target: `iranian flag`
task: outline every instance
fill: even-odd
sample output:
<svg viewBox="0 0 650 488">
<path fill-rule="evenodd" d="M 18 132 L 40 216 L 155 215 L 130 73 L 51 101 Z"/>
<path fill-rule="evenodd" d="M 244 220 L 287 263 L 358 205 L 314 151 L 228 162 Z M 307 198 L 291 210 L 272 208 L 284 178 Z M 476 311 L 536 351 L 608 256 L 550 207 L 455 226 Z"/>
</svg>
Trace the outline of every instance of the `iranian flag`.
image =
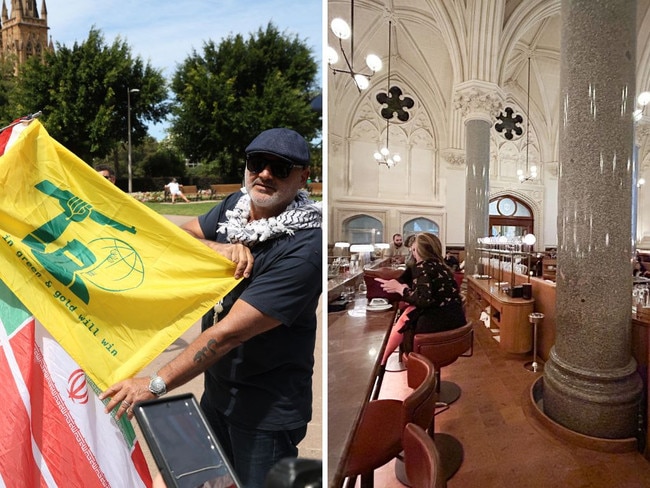
<svg viewBox="0 0 650 488">
<path fill-rule="evenodd" d="M 0 487 L 151 487 L 151 479 L 145 459 L 130 422 L 124 418 L 117 423 L 112 415 L 104 414 L 104 406 L 97 396 L 99 390 L 88 378 L 82 369 L 35 318 L 4 283 L 0 280 L 0 374 L 2 389 L 3 418 L 0 422 Z M 0 155 L 16 140 L 26 124 L 20 123 L 0 133 Z M 0 279 L 4 279 L 4 269 L 0 274 Z"/>
<path fill-rule="evenodd" d="M 79 367 L 4 284 L 0 281 L 0 376 L 3 388 L 2 403 L 4 418 L 0 425 L 0 487 L 143 487 L 151 485 L 151 479 L 145 458 L 129 421 L 124 417 L 117 423 L 112 415 L 104 414 L 104 404 L 97 398 L 98 390 Z"/>
</svg>

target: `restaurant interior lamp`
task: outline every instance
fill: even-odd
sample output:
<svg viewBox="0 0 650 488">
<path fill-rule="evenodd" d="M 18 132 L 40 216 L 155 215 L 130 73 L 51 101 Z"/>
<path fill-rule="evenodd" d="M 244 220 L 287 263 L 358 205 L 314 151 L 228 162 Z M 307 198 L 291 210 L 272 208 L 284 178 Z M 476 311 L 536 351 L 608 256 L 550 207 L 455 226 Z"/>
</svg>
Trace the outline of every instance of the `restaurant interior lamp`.
<svg viewBox="0 0 650 488">
<path fill-rule="evenodd" d="M 339 61 L 339 56 L 335 49 L 330 46 L 327 46 L 326 51 L 326 55 L 327 61 L 329 65 L 335 64 Z"/>
<path fill-rule="evenodd" d="M 650 103 L 650 91 L 644 91 L 639 94 L 637 98 L 637 102 L 640 106 L 644 107 Z"/>
<path fill-rule="evenodd" d="M 359 261 L 362 268 L 367 264 L 371 262 L 371 255 L 374 251 L 375 247 L 371 244 L 354 244 L 350 246 L 350 253 L 359 253 Z"/>
<path fill-rule="evenodd" d="M 371 73 L 365 73 L 355 70 L 354 65 L 354 0 L 352 0 L 350 17 L 351 23 L 349 24 L 343 19 L 339 17 L 333 19 L 330 24 L 331 31 L 338 39 L 340 52 L 347 66 L 347 69 L 340 69 L 332 67 L 339 61 L 339 53 L 333 48 L 328 46 L 326 50 L 326 57 L 333 74 L 342 73 L 349 74 L 360 92 L 368 88 L 370 84 L 369 78 L 376 72 L 381 70 L 383 64 L 379 56 L 370 53 L 365 59 L 367 67 L 370 69 Z M 350 46 L 350 53 L 348 57 L 343 47 L 343 40 L 349 40 Z"/>
<path fill-rule="evenodd" d="M 367 76 L 360 74 L 355 74 L 354 77 L 355 82 L 357 86 L 360 90 L 364 90 L 368 88 L 370 82 Z"/>
<path fill-rule="evenodd" d="M 348 252 L 349 247 L 350 249 L 350 243 L 346 242 L 335 242 L 334 246 L 335 250 L 335 255 L 339 256 L 346 255 Z"/>
<path fill-rule="evenodd" d="M 366 63 L 369 69 L 373 71 L 374 72 L 381 70 L 383 66 L 383 64 L 381 60 L 378 55 L 373 54 L 369 54 L 366 58 Z"/>
<path fill-rule="evenodd" d="M 643 118 L 644 114 L 645 108 L 650 102 L 650 91 L 644 91 L 639 94 L 636 99 L 637 105 L 637 109 L 633 113 L 633 118 L 635 122 L 639 121 Z"/>
<path fill-rule="evenodd" d="M 386 165 L 389 169 L 393 167 L 401 161 L 401 157 L 397 153 L 391 154 L 389 147 L 390 119 L 393 117 L 393 111 L 389 110 L 390 114 L 386 114 L 384 109 L 380 112 L 386 121 L 386 144 L 378 151 L 373 154 L 375 161 L 380 165 Z M 388 65 L 387 90 L 385 94 L 381 93 L 377 95 L 377 99 L 382 105 L 388 102 L 382 97 L 387 97 L 390 92 L 391 94 L 391 65 L 392 49 L 391 51 L 392 22 L 389 20 L 388 39 Z M 400 92 L 399 88 L 395 87 Z"/>
<path fill-rule="evenodd" d="M 345 20 L 341 18 L 334 18 L 330 25 L 332 31 L 336 37 L 343 40 L 347 40 L 351 35 L 351 28 Z"/>
<path fill-rule="evenodd" d="M 529 246 L 533 246 L 536 242 L 536 238 L 534 234 L 528 233 L 530 234 L 526 234 L 523 239 L 524 244 L 528 245 Z"/>
<path fill-rule="evenodd" d="M 350 246 L 350 252 L 366 253 L 375 251 L 374 250 L 374 246 L 371 244 L 354 244 Z"/>
<path fill-rule="evenodd" d="M 519 182 L 523 183 L 530 180 L 534 180 L 538 178 L 537 166 L 534 164 L 530 165 L 529 159 L 530 139 L 530 89 L 531 67 L 531 59 L 529 56 L 528 61 L 527 84 L 527 98 L 526 119 L 525 158 L 525 163 L 526 171 L 520 168 L 516 172 Z"/>
</svg>

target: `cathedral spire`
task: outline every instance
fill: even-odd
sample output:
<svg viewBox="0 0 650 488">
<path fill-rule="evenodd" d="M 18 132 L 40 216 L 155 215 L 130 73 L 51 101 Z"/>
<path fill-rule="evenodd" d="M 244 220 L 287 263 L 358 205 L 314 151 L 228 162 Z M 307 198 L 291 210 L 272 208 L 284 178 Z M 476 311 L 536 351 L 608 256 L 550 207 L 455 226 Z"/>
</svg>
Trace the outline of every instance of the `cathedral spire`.
<svg viewBox="0 0 650 488">
<path fill-rule="evenodd" d="M 30 57 L 34 56 L 43 58 L 45 52 L 51 49 L 52 41 L 48 39 L 47 10 L 45 0 L 41 0 L 42 18 L 39 14 L 37 6 L 38 0 L 2 0 L 2 24 L 0 24 L 0 56 L 14 60 L 17 66 L 23 63 Z M 6 7 L 9 2 L 11 6 L 11 12 Z"/>
<path fill-rule="evenodd" d="M 19 22 L 21 22 L 23 18 L 23 13 L 24 13 L 22 0 L 12 0 L 12 6 L 11 17 L 15 19 Z"/>
</svg>

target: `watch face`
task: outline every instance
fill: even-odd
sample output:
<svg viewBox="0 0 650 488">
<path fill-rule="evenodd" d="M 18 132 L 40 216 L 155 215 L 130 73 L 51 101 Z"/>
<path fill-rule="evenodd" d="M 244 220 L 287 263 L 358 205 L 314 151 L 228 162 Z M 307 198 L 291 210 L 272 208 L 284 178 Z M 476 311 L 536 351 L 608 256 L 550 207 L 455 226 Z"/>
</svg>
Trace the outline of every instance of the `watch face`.
<svg viewBox="0 0 650 488">
<path fill-rule="evenodd" d="M 151 392 L 155 394 L 156 395 L 161 395 L 165 393 L 166 391 L 166 385 L 164 381 L 161 377 L 156 377 L 151 380 L 149 387 Z"/>
<path fill-rule="evenodd" d="M 497 205 L 498 211 L 503 215 L 511 216 L 515 213 L 516 207 L 515 203 L 512 199 L 508 198 L 502 198 Z"/>
</svg>

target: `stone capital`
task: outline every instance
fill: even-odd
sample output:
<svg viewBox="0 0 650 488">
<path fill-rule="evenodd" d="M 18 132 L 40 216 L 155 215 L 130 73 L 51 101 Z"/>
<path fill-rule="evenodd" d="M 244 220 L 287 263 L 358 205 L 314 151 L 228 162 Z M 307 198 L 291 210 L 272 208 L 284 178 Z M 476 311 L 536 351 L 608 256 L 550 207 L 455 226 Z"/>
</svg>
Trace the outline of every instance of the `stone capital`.
<svg viewBox="0 0 650 488">
<path fill-rule="evenodd" d="M 447 163 L 450 168 L 457 169 L 464 169 L 466 164 L 466 153 L 462 150 L 452 149 L 448 149 L 441 152 L 444 159 Z"/>
<path fill-rule="evenodd" d="M 472 80 L 455 85 L 453 103 L 455 109 L 460 111 L 465 122 L 469 120 L 483 120 L 491 124 L 493 123 L 495 118 L 501 110 L 505 99 L 505 96 L 501 88 L 496 84 L 477 80 Z"/>
</svg>

